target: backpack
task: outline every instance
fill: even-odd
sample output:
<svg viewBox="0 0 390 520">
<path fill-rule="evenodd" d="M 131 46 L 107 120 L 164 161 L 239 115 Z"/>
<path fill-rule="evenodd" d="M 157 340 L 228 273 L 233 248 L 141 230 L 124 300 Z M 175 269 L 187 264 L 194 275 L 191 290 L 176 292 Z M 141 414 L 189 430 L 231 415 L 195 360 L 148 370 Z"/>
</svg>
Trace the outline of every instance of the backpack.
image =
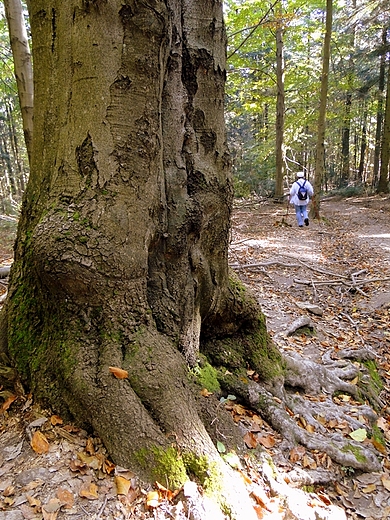
<svg viewBox="0 0 390 520">
<path fill-rule="evenodd" d="M 297 194 L 299 200 L 307 200 L 307 191 L 306 187 L 305 189 L 306 179 L 302 185 L 299 185 L 301 184 L 297 181 L 296 181 L 299 186 L 299 188 Z"/>
</svg>

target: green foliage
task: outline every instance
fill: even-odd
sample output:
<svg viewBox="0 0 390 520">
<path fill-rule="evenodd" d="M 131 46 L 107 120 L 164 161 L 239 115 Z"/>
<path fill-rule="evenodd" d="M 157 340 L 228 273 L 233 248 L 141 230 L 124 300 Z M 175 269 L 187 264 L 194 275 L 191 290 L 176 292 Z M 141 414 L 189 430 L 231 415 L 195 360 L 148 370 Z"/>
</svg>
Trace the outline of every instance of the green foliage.
<svg viewBox="0 0 390 520">
<path fill-rule="evenodd" d="M 294 1 L 277 3 L 272 11 L 270 5 L 260 1 L 226 0 L 225 7 L 228 38 L 228 70 L 226 110 L 229 144 L 233 160 L 234 176 L 252 191 L 268 196 L 269 189 L 264 193 L 264 181 L 273 179 L 275 172 L 276 56 L 275 29 L 281 25 L 283 32 L 285 70 L 284 74 L 285 108 L 284 143 L 287 176 L 303 166 L 309 173 L 314 170 L 322 63 L 322 46 L 324 34 L 324 16 L 325 4 L 316 0 L 304 3 Z M 367 144 L 375 145 L 375 130 L 378 106 L 378 85 L 380 57 L 383 52 L 382 34 L 387 22 L 380 12 L 384 7 L 384 0 L 380 0 L 362 8 L 358 5 L 333 3 L 332 64 L 329 76 L 327 112 L 326 158 L 324 190 L 340 185 L 342 153 L 342 133 L 347 127 L 349 134 L 348 169 L 349 177 L 346 183 L 374 184 L 372 157 L 366 153 L 363 172 L 359 172 L 359 160 L 363 125 L 367 131 Z M 243 196 L 238 188 L 236 196 Z"/>
</svg>

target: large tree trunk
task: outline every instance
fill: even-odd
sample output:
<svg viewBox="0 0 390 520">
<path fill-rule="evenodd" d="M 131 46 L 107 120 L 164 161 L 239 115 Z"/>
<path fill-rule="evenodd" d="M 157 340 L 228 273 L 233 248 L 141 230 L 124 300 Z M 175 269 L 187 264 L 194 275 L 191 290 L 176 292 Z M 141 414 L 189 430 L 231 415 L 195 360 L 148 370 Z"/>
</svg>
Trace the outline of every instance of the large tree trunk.
<svg viewBox="0 0 390 520">
<path fill-rule="evenodd" d="M 221 2 L 181 0 L 139 2 L 118 0 L 85 2 L 37 0 L 31 4 L 35 92 L 34 144 L 30 178 L 21 217 L 7 305 L 8 319 L 8 348 L 23 379 L 38 397 L 63 414 L 69 413 L 80 422 L 94 427 L 116 462 L 130 467 L 143 477 L 180 485 L 188 472 L 187 453 L 207 458 L 223 482 L 222 493 L 235 517 L 250 518 L 254 514 L 238 480 L 231 489 L 232 476 L 221 459 L 200 418 L 187 368 L 198 361 L 200 341 L 241 333 L 259 331 L 258 347 L 273 350 L 255 301 L 243 302 L 241 288 L 229 283 L 227 256 L 232 189 L 224 126 L 225 36 Z M 242 364 L 259 361 L 255 347 L 242 354 Z M 120 367 L 128 372 L 127 379 L 115 379 L 108 367 Z M 171 444 L 174 440 L 183 456 L 172 466 Z"/>
</svg>

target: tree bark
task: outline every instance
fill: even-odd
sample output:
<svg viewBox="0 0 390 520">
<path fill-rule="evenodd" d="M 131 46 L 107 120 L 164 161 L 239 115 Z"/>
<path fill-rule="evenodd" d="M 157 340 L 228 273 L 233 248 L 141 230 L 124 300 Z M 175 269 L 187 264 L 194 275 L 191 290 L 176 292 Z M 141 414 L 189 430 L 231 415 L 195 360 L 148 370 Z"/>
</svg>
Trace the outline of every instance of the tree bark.
<svg viewBox="0 0 390 520">
<path fill-rule="evenodd" d="M 23 13 L 23 8 L 21 0 L 4 0 L 4 4 L 14 62 L 15 75 L 17 83 L 20 105 L 22 116 L 25 141 L 29 159 L 31 159 L 31 151 L 33 132 L 33 77 L 31 56 L 26 28 Z"/>
<path fill-rule="evenodd" d="M 284 75 L 284 60 L 283 37 L 284 32 L 281 19 L 280 21 L 279 19 L 276 31 L 276 61 L 277 93 L 276 116 L 276 162 L 275 185 L 275 198 L 282 201 L 283 195 L 284 160 L 284 131 L 285 109 Z M 276 15 L 281 17 L 281 11 Z"/>
<path fill-rule="evenodd" d="M 373 187 L 377 187 L 379 179 L 380 156 L 381 152 L 381 140 L 383 120 L 383 111 L 386 67 L 386 53 L 383 51 L 380 56 L 380 61 L 379 76 L 377 97 L 378 97 L 376 122 L 375 141 L 374 156 L 373 177 L 373 181 L 372 183 Z M 383 48 L 385 48 L 387 44 L 387 28 L 382 31 L 382 40 Z"/>
<path fill-rule="evenodd" d="M 314 188 L 314 195 L 312 200 L 311 213 L 311 218 L 320 218 L 320 197 L 321 187 L 324 169 L 325 151 L 326 108 L 327 102 L 328 83 L 330 52 L 330 43 L 332 28 L 332 21 L 333 9 L 332 0 L 327 0 L 326 7 L 326 22 L 325 35 L 323 49 L 323 64 L 321 82 L 320 105 L 318 118 L 315 171 Z"/>
<path fill-rule="evenodd" d="M 195 466 L 187 460 L 206 458 L 221 490 L 221 500 L 237 518 L 254 518 L 254 512 L 243 486 L 221 459 L 199 415 L 196 395 L 200 390 L 192 381 L 187 367 L 198 363 L 200 345 L 228 335 L 233 345 L 240 334 L 259 334 L 250 351 L 241 353 L 241 363 L 260 363 L 255 344 L 266 352 L 276 350 L 270 342 L 256 301 L 242 299 L 242 287 L 229 281 L 227 258 L 232 187 L 224 124 L 225 38 L 221 2 L 182 0 L 136 2 L 116 0 L 83 2 L 38 0 L 30 5 L 34 63 L 35 99 L 34 137 L 31 172 L 19 226 L 7 304 L 8 349 L 22 378 L 40 400 L 98 432 L 116 463 L 129 467 L 148 480 L 162 479 L 173 487 L 180 486 Z M 116 380 L 108 367 L 120 367 L 128 372 L 128 378 Z M 172 443 L 178 448 L 172 462 Z"/>
<path fill-rule="evenodd" d="M 390 151 L 390 60 L 389 62 L 387 80 L 387 88 L 385 110 L 383 126 L 382 140 L 381 145 L 381 150 L 380 173 L 378 187 L 377 189 L 378 193 L 389 193 L 390 190 L 389 185 L 389 173 Z"/>
</svg>

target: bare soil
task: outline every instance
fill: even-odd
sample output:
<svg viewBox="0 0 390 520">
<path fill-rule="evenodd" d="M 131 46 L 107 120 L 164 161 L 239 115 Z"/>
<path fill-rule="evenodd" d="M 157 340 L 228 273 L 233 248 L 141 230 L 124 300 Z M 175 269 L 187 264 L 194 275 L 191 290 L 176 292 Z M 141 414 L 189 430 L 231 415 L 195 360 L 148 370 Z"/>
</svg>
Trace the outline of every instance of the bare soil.
<svg viewBox="0 0 390 520">
<path fill-rule="evenodd" d="M 382 519 L 390 518 L 390 463 L 388 457 L 390 440 L 390 198 L 375 196 L 349 199 L 328 198 L 321 202 L 321 221 L 311 221 L 308 227 L 298 228 L 292 209 L 263 199 L 237 202 L 233 216 L 230 262 L 240 277 L 255 293 L 267 318 L 268 329 L 282 352 L 294 352 L 319 363 L 339 359 L 343 351 L 368 349 L 372 352 L 382 383 L 378 389 L 377 422 L 384 444 L 377 448 L 382 470 L 375 473 L 362 473 L 338 465 L 323 454 L 299 448 L 286 452 L 279 434 L 254 414 L 230 400 L 227 404 L 243 436 L 248 434 L 248 423 L 258 422 L 257 432 L 246 438 L 249 454 L 254 452 L 272 460 L 279 485 L 278 490 L 249 455 L 242 462 L 241 471 L 253 497 L 259 519 L 313 518 Z M 41 409 L 34 401 L 34 396 L 7 393 L 0 391 L 4 403 L 0 400 L 0 520 L 104 519 L 108 520 L 139 519 L 196 518 L 196 505 L 185 489 L 173 497 L 171 491 L 142 483 L 125 468 L 114 467 L 99 440 L 91 434 L 63 422 L 50 411 Z M 11 264 L 15 226 L 0 220 L 0 266 Z M 347 436 L 351 433 L 348 424 L 339 423 L 325 425 L 331 430 Z M 350 395 L 338 395 L 333 398 L 335 403 L 354 402 Z M 303 318 L 309 321 L 310 327 L 294 330 L 294 324 Z M 291 504 L 295 499 L 301 512 L 294 511 Z M 4 283 L 0 287 L 0 294 L 7 289 Z"/>
</svg>

